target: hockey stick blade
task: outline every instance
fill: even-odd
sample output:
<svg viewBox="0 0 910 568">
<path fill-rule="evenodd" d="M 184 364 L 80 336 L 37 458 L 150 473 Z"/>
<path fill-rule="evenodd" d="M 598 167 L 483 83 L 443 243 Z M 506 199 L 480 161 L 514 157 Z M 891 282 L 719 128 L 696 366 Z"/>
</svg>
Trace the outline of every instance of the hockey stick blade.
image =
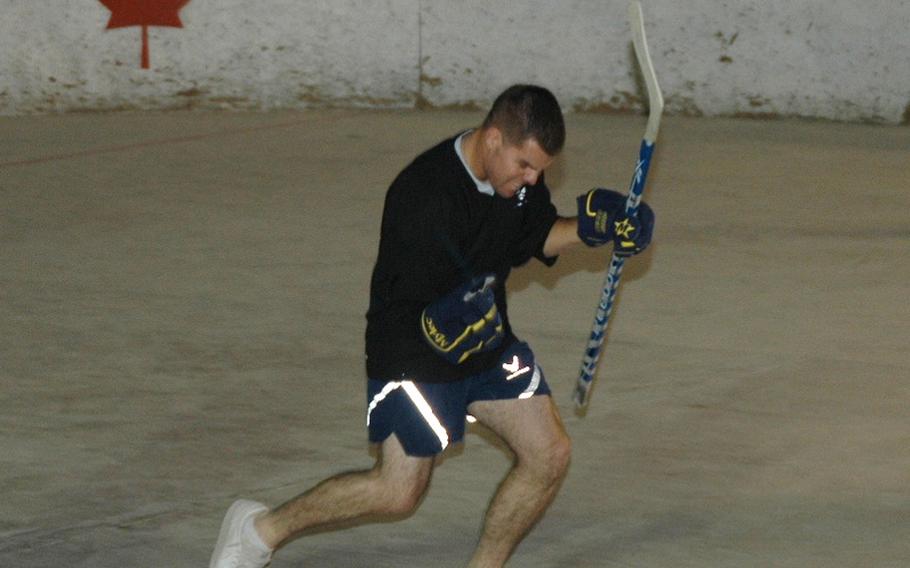
<svg viewBox="0 0 910 568">
<path fill-rule="evenodd" d="M 629 19 L 632 32 L 634 49 L 639 67 L 644 78 L 649 100 L 649 117 L 641 145 L 626 204 L 626 215 L 636 214 L 640 202 L 652 156 L 663 109 L 663 99 L 648 49 L 644 27 L 643 15 L 640 3 L 636 1 L 629 5 Z M 573 399 L 578 410 L 583 412 L 590 399 L 590 393 L 601 352 L 610 316 L 618 289 L 625 258 L 613 254 L 607 273 L 599 302 L 573 395 Z"/>
</svg>

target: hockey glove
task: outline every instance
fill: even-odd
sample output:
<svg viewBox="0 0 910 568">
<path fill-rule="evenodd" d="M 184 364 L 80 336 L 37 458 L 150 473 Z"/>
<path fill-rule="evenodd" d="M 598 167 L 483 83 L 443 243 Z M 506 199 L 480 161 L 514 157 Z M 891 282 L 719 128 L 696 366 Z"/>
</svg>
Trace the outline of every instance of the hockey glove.
<svg viewBox="0 0 910 568">
<path fill-rule="evenodd" d="M 487 351 L 498 346 L 503 338 L 503 324 L 495 303 L 493 288 L 496 279 L 493 273 L 473 278 L 427 306 L 422 312 L 420 325 L 423 337 L 436 352 L 451 363 L 458 364 L 462 363 L 475 353 Z"/>
<path fill-rule="evenodd" d="M 643 251 L 649 245 L 653 233 L 654 213 L 644 201 L 640 202 L 637 214 L 628 218 L 625 213 L 626 196 L 614 190 L 595 188 L 577 198 L 578 212 L 578 235 L 587 246 L 600 246 L 612 241 L 614 245 L 614 253 L 624 257 L 631 256 Z"/>
</svg>

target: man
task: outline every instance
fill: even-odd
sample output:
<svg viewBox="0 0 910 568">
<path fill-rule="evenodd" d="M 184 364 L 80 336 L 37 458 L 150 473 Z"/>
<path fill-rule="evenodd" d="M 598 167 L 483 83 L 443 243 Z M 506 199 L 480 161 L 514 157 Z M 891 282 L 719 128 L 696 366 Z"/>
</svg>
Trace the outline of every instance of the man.
<svg viewBox="0 0 910 568">
<path fill-rule="evenodd" d="M 565 137 L 563 117 L 555 97 L 545 88 L 518 84 L 500 94 L 480 128 L 464 132 L 423 153 L 397 176 L 386 195 L 378 256 L 372 277 L 366 336 L 368 391 L 367 421 L 370 441 L 380 445 L 380 455 L 373 469 L 332 477 L 274 510 L 253 501 L 238 501 L 228 509 L 210 568 L 262 568 L 276 550 L 306 530 L 381 515 L 405 515 L 416 509 L 429 483 L 436 455 L 463 438 L 466 416 L 474 417 L 502 438 L 515 454 L 515 463 L 489 504 L 479 542 L 469 565 L 473 568 L 501 568 L 553 499 L 570 463 L 570 443 L 530 346 L 516 338 L 508 322 L 505 283 L 511 269 L 535 257 L 550 266 L 567 246 L 582 242 L 593 247 L 613 241 L 615 251 L 628 256 L 642 251 L 650 241 L 654 214 L 643 202 L 636 217 L 626 218 L 622 194 L 598 188 L 577 198 L 579 217 L 558 217 L 542 175 L 562 148 Z"/>
</svg>

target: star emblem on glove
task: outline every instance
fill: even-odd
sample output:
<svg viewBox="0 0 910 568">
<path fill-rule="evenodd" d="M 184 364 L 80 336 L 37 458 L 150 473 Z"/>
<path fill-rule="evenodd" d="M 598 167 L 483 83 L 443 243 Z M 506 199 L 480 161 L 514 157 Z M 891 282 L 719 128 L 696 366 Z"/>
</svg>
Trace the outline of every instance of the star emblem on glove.
<svg viewBox="0 0 910 568">
<path fill-rule="evenodd" d="M 627 239 L 631 237 L 631 233 L 635 230 L 635 226 L 631 223 L 629 218 L 625 218 L 620 221 L 614 223 L 614 231 L 615 235 L 622 237 Z"/>
</svg>

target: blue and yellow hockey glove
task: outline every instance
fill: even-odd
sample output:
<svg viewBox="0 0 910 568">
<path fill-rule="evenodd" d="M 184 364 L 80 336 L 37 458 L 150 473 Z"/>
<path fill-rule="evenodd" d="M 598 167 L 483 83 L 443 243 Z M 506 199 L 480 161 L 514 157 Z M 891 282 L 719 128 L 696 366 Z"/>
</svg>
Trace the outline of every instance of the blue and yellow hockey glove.
<svg viewBox="0 0 910 568">
<path fill-rule="evenodd" d="M 495 303 L 493 288 L 496 279 L 493 273 L 473 278 L 427 306 L 422 312 L 420 325 L 423 337 L 434 350 L 451 363 L 458 364 L 462 363 L 475 353 L 487 351 L 498 346 L 503 338 L 503 324 Z"/>
<path fill-rule="evenodd" d="M 652 239 L 654 220 L 654 213 L 644 201 L 640 202 L 637 214 L 631 217 L 625 215 L 626 196 L 614 190 L 595 188 L 577 198 L 578 212 L 578 235 L 587 246 L 600 246 L 609 242 L 614 242 L 614 254 L 625 257 L 635 255 L 646 249 Z"/>
</svg>

